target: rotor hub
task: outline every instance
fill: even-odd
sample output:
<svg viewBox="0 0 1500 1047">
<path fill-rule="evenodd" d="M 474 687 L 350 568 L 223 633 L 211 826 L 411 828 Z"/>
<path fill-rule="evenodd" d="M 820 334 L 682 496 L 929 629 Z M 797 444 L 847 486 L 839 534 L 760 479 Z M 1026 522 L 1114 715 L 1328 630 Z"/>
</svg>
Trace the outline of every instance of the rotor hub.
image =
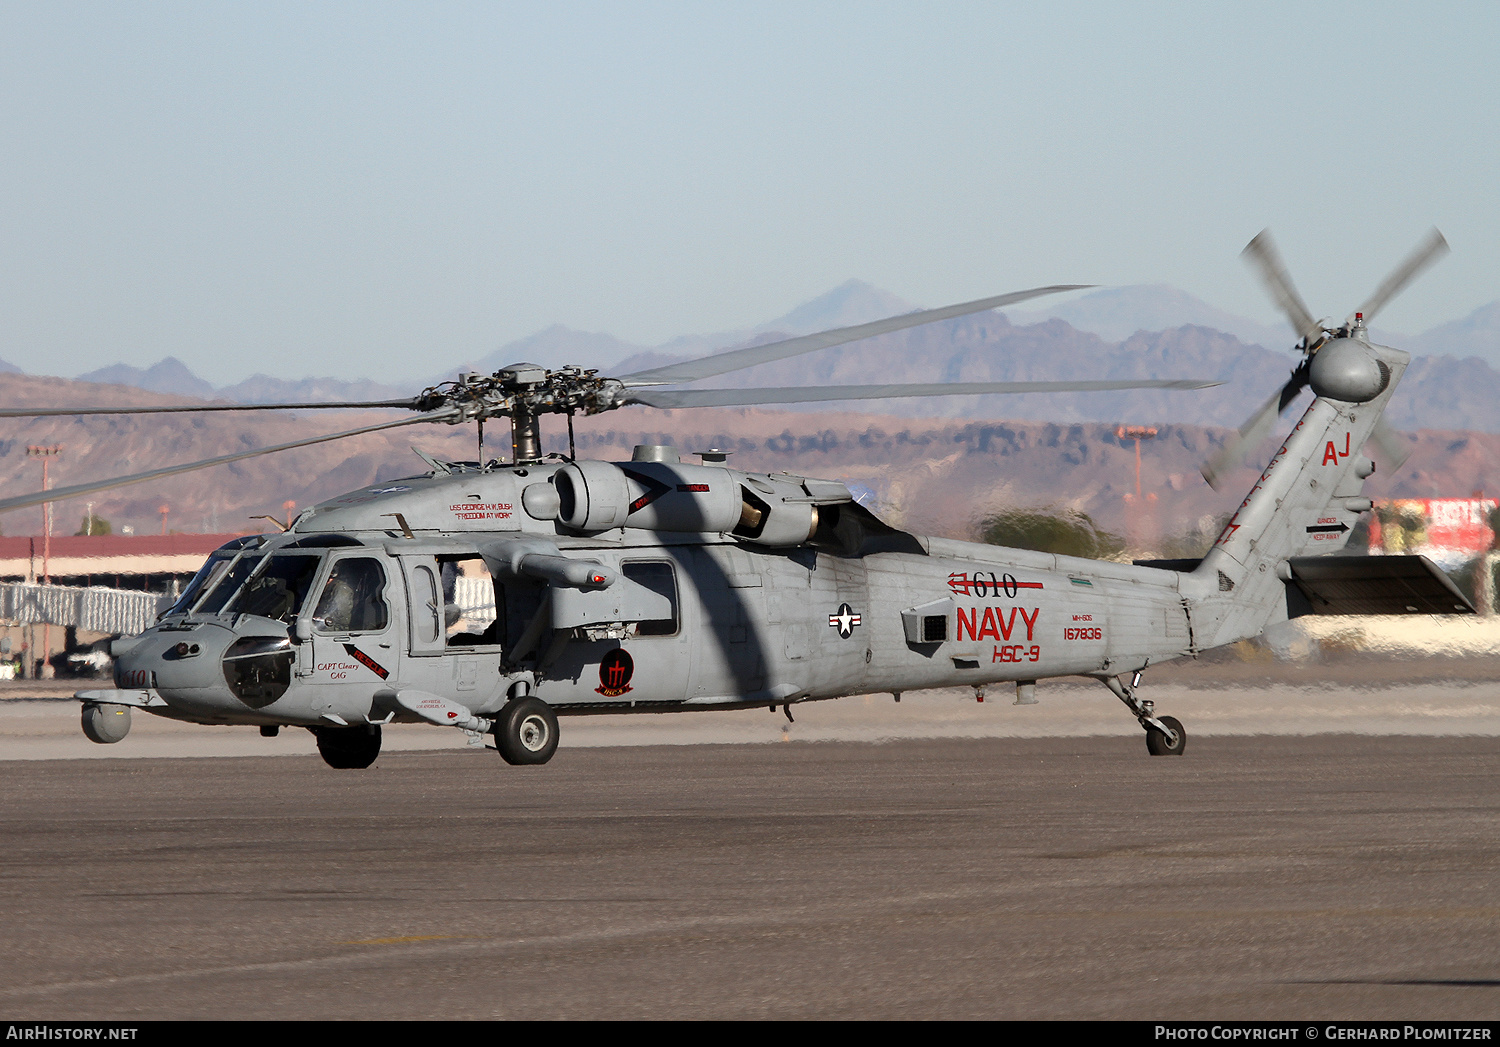
<svg viewBox="0 0 1500 1047">
<path fill-rule="evenodd" d="M 507 366 L 488 376 L 471 374 L 430 387 L 417 397 L 414 406 L 422 412 L 453 408 L 453 423 L 501 416 L 518 417 L 565 413 L 595 414 L 623 405 L 625 388 L 619 380 L 599 377 L 597 370 L 570 365 L 554 370 L 524 362 Z"/>
</svg>

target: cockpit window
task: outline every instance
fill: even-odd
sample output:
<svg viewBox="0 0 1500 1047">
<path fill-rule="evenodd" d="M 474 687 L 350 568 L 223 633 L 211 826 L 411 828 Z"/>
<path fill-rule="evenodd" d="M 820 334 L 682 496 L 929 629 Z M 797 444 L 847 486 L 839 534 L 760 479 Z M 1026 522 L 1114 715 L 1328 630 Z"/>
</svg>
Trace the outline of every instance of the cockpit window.
<svg viewBox="0 0 1500 1047">
<path fill-rule="evenodd" d="M 220 612 L 235 593 L 239 591 L 245 580 L 260 564 L 263 558 L 259 553 L 244 556 L 226 570 L 221 569 L 215 576 L 216 581 L 211 579 L 205 583 L 204 590 L 207 594 L 200 605 L 196 609 L 199 613 L 213 614 Z"/>
<path fill-rule="evenodd" d="M 264 567 L 248 580 L 227 606 L 227 610 L 236 614 L 249 614 L 290 623 L 298 613 L 321 563 L 321 557 L 309 555 L 273 555 L 268 557 Z"/>
<path fill-rule="evenodd" d="M 198 598 L 221 578 L 228 565 L 239 552 L 239 549 L 220 549 L 211 555 L 190 582 L 179 598 L 161 617 L 186 613 Z"/>
<path fill-rule="evenodd" d="M 389 620 L 387 605 L 384 598 L 385 576 L 380 564 L 375 558 L 344 558 L 335 562 L 323 590 L 313 617 L 313 624 L 320 632 L 335 633 L 378 631 L 386 628 Z"/>
</svg>

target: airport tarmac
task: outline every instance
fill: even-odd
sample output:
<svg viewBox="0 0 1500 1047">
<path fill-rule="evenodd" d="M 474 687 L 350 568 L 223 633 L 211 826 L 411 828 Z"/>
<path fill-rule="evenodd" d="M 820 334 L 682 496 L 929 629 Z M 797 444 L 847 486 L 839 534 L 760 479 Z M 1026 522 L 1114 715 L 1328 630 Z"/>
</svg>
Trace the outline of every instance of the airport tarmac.
<svg viewBox="0 0 1500 1047">
<path fill-rule="evenodd" d="M 1494 1018 L 1500 1006 L 1500 713 L 1485 681 L 1459 672 L 1429 683 L 1275 679 L 1279 670 L 1237 692 L 1165 679 L 1153 697 L 1189 725 L 1186 756 L 1153 759 L 1122 707 L 1092 689 L 1042 688 L 1038 707 L 941 694 L 825 703 L 737 724 L 707 715 L 563 720 L 564 745 L 547 767 L 516 769 L 458 739 L 446 750 L 389 748 L 368 772 L 336 772 L 320 763 L 303 731 L 244 742 L 298 747 L 280 756 L 127 758 L 137 734 L 91 758 L 0 761 L 5 847 L 0 852 L 0 1013 L 11 1019 L 637 1017 Z M 76 708 L 62 702 L 0 702 L 0 723 L 46 708 L 76 729 Z M 1278 734 L 1237 726 L 1244 703 L 1283 712 Z M 767 744 L 684 743 L 708 729 L 741 731 Z M 29 743 L 12 732 L 0 747 L 11 754 Z"/>
<path fill-rule="evenodd" d="M 1147 671 L 1141 693 L 1156 702 L 1158 712 L 1182 720 L 1191 738 L 1233 735 L 1330 733 L 1500 736 L 1500 658 L 1344 659 L 1331 663 L 1242 662 L 1222 659 L 1167 664 Z M 1072 678 L 1040 682 L 1035 706 L 1016 706 L 1011 685 L 991 685 L 982 704 L 968 687 L 907 693 L 898 704 L 889 693 L 795 705 L 792 722 L 766 709 L 635 715 L 573 716 L 561 718 L 562 747 L 763 743 L 798 741 L 880 741 L 911 738 L 1110 737 L 1143 739 L 1143 734 L 1124 706 L 1096 681 Z M 95 745 L 81 735 L 75 689 L 108 685 L 102 681 L 0 681 L 0 760 L 306 755 L 315 750 L 307 731 L 287 728 L 275 739 L 262 738 L 255 728 L 199 726 L 134 712 L 131 733 L 121 744 Z M 384 729 L 385 752 L 466 748 L 470 741 L 460 732 L 424 725 L 397 725 Z"/>
</svg>

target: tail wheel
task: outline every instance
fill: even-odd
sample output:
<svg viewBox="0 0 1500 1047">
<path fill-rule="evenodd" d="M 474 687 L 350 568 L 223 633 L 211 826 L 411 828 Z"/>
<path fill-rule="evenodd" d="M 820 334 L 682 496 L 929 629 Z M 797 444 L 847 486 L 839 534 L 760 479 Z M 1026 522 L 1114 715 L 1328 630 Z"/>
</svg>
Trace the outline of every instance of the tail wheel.
<svg viewBox="0 0 1500 1047">
<path fill-rule="evenodd" d="M 1185 749 L 1186 733 L 1180 721 L 1171 716 L 1158 717 L 1161 723 L 1176 734 L 1176 741 L 1170 740 L 1168 735 L 1153 726 L 1148 726 L 1146 736 L 1148 752 L 1152 755 L 1181 755 Z"/>
<path fill-rule="evenodd" d="M 339 728 L 335 727 L 317 727 L 313 729 L 320 755 L 329 766 L 338 769 L 366 769 L 378 758 L 381 746 L 381 730 L 378 725 Z"/>
<path fill-rule="evenodd" d="M 502 709 L 494 727 L 497 749 L 504 760 L 513 765 L 537 765 L 547 763 L 556 751 L 559 737 L 558 721 L 555 714 L 547 703 L 533 697 L 525 697 L 510 701 Z"/>
</svg>

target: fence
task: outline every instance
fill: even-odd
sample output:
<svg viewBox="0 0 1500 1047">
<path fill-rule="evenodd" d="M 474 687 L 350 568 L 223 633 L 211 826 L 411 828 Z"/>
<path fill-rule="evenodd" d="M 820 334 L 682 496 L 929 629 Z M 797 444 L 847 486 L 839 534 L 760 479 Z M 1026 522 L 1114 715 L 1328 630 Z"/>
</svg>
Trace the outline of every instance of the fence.
<svg viewBox="0 0 1500 1047">
<path fill-rule="evenodd" d="M 0 621 L 16 625 L 45 624 L 76 627 L 83 630 L 114 635 L 133 635 L 141 632 L 154 623 L 158 614 L 172 603 L 173 597 L 146 592 L 96 587 L 51 586 L 20 583 L 2 583 L 0 587 Z"/>
<path fill-rule="evenodd" d="M 460 577 L 455 580 L 454 604 L 458 607 L 464 618 L 477 623 L 486 623 L 494 621 L 497 615 L 494 583 L 490 577 Z"/>
</svg>

